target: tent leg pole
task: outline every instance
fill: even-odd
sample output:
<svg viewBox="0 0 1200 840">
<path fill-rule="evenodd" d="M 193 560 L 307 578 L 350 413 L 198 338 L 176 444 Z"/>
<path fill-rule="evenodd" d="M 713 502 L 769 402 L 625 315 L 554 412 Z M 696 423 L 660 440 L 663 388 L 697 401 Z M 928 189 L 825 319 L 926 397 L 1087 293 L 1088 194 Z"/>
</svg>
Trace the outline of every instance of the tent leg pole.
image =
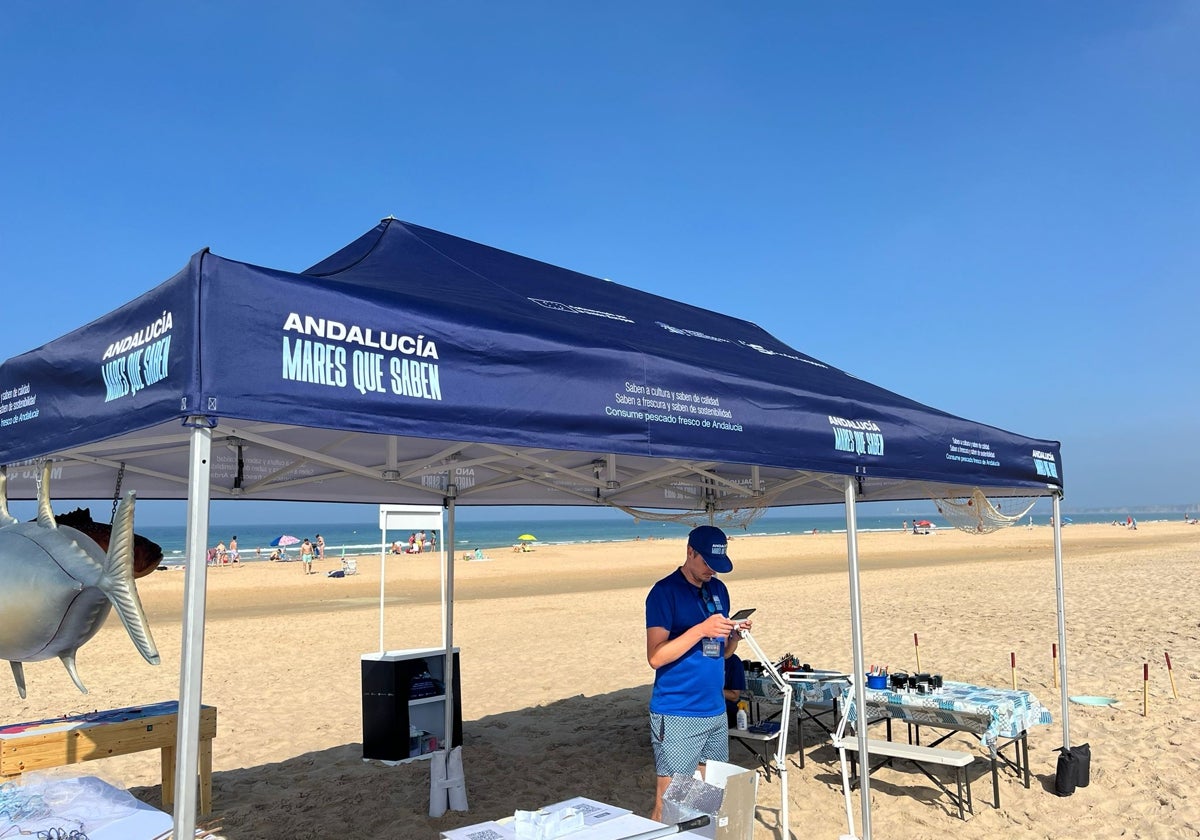
<svg viewBox="0 0 1200 840">
<path fill-rule="evenodd" d="M 856 729 L 861 764 L 864 770 L 860 775 L 861 820 L 864 840 L 871 840 L 872 834 L 871 826 L 869 756 L 867 748 L 868 727 L 866 717 L 865 684 L 865 670 L 862 634 L 861 605 L 859 578 L 856 497 L 856 477 L 847 477 L 845 487 L 845 502 L 847 543 L 852 631 L 852 647 L 854 704 L 858 711 L 859 720 Z M 853 837 L 853 824 L 847 827 Z"/>
<path fill-rule="evenodd" d="M 198 792 L 197 781 L 199 766 L 199 739 L 206 603 L 206 547 L 208 543 L 210 479 L 212 431 L 206 418 L 193 417 L 188 420 L 190 427 L 188 499 L 187 508 L 185 585 L 182 624 L 181 662 L 176 751 L 177 761 L 174 783 L 174 837 L 189 838 L 195 835 Z"/>
<path fill-rule="evenodd" d="M 380 576 L 379 609 L 379 653 L 382 655 L 385 651 L 385 590 L 387 555 L 386 530 L 383 530 L 384 538 L 380 540 L 383 547 L 381 551 Z"/>
<path fill-rule="evenodd" d="M 445 710 L 445 740 L 444 749 L 450 750 L 453 746 L 455 695 L 454 678 L 453 630 L 454 564 L 455 495 L 449 492 L 445 501 L 447 521 L 446 528 L 442 542 L 442 559 L 443 573 L 442 577 L 443 639 L 445 662 L 443 671 L 446 697 Z"/>
<path fill-rule="evenodd" d="M 1057 623 L 1061 696 L 1061 711 L 1063 747 L 1070 749 L 1069 704 L 1068 677 L 1065 617 L 1065 607 L 1061 529 L 1062 518 L 1061 507 L 1061 493 L 1055 493 L 1052 498 L 1053 530 L 1057 608 Z"/>
</svg>

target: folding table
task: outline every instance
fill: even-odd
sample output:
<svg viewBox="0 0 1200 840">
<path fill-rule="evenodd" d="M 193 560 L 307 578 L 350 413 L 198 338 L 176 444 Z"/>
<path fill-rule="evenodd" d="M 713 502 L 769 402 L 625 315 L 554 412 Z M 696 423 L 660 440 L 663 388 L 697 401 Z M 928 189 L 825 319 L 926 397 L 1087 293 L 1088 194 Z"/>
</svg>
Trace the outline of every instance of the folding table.
<svg viewBox="0 0 1200 840">
<path fill-rule="evenodd" d="M 799 748 L 799 766 L 803 769 L 805 765 L 803 722 L 807 718 L 831 736 L 839 717 L 838 712 L 843 692 L 849 685 L 848 677 L 843 671 L 819 670 L 783 672 L 783 678 L 793 687 L 793 706 L 796 711 L 797 733 Z M 782 701 L 781 691 L 769 678 L 747 673 L 746 678 L 747 688 L 756 704 L 780 705 Z M 828 718 L 829 725 L 821 719 Z M 768 715 L 768 720 L 775 715 Z"/>
<path fill-rule="evenodd" d="M 965 683 L 947 681 L 939 692 L 922 694 L 912 691 L 897 691 L 890 689 L 865 689 L 868 722 L 888 718 L 890 739 L 890 720 L 901 720 L 909 725 L 910 743 L 920 744 L 921 726 L 948 732 L 928 745 L 936 746 L 959 730 L 979 735 L 981 742 L 989 751 L 993 781 L 994 807 L 999 808 L 998 768 L 1001 762 L 1014 770 L 1027 789 L 1030 785 L 1030 775 L 1027 731 L 1031 726 L 1052 724 L 1051 713 L 1028 691 L 984 687 Z M 848 718 L 852 724 L 857 718 L 852 692 L 848 686 L 842 691 L 841 700 L 846 705 Z M 1015 758 L 1009 758 L 1003 751 L 1014 746 Z"/>
</svg>

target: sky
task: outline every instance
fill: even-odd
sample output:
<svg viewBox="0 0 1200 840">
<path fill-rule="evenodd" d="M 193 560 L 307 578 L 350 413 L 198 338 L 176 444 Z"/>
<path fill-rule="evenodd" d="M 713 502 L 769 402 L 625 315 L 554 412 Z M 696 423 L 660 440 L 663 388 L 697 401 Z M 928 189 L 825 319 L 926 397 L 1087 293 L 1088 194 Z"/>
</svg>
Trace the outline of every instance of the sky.
<svg viewBox="0 0 1200 840">
<path fill-rule="evenodd" d="M 1200 5 L 1186 2 L 803 3 L 627 2 L 268 3 L 7 2 L 0 20 L 0 276 L 5 300 L 0 359 L 28 351 L 109 311 L 168 279 L 204 246 L 229 259 L 300 271 L 391 216 L 755 322 L 789 345 L 869 381 L 949 412 L 1025 435 L 1062 441 L 1066 509 L 1200 503 L 1200 290 Z"/>
</svg>

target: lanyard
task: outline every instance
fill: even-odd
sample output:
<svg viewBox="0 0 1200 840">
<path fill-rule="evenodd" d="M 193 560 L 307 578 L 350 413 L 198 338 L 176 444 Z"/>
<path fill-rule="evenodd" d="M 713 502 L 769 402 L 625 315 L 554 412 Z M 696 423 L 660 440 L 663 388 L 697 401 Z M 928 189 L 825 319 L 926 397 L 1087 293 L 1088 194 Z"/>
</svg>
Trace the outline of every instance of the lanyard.
<svg viewBox="0 0 1200 840">
<path fill-rule="evenodd" d="M 718 607 L 716 602 L 709 591 L 706 584 L 702 584 L 699 589 L 700 606 L 702 613 L 702 620 L 706 620 L 709 616 L 718 613 Z"/>
</svg>

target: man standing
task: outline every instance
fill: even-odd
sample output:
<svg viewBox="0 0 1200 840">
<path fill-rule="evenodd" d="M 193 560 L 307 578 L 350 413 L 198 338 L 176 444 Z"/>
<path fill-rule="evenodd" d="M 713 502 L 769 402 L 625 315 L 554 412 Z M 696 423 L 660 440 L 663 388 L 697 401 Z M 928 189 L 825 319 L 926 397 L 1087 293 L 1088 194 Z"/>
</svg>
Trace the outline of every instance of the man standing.
<svg viewBox="0 0 1200 840">
<path fill-rule="evenodd" d="M 750 628 L 751 621 L 736 623 L 729 619 L 729 590 L 715 575 L 732 571 L 732 563 L 727 554 L 727 537 L 718 527 L 700 526 L 690 531 L 684 565 L 655 584 L 646 598 L 647 660 L 656 673 L 650 708 L 651 739 L 656 765 L 656 794 L 651 819 L 661 820 L 662 800 L 673 775 L 691 776 L 699 767 L 703 776 L 707 760 L 728 761 L 728 735 L 723 692 L 726 657 L 733 653 L 740 638 L 739 627 Z"/>
</svg>

